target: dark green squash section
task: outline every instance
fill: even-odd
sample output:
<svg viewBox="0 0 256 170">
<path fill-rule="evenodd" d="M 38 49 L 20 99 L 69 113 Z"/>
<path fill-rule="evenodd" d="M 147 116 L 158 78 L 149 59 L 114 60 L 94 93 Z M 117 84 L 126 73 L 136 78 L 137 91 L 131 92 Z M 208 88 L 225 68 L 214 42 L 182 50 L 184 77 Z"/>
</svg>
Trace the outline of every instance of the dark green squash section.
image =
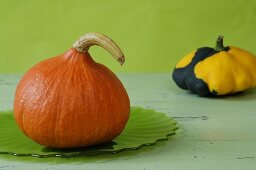
<svg viewBox="0 0 256 170">
<path fill-rule="evenodd" d="M 201 96 L 205 96 L 211 94 L 217 95 L 219 93 L 215 91 L 210 92 L 208 87 L 207 83 L 200 79 L 196 78 L 196 76 L 194 70 L 196 64 L 215 54 L 219 52 L 220 51 L 217 51 L 213 48 L 207 47 L 203 47 L 198 49 L 197 50 L 192 60 L 186 67 L 180 68 L 175 68 L 172 74 L 172 77 L 178 87 L 185 90 L 189 90 L 193 93 L 197 94 Z M 228 51 L 230 47 L 226 47 L 225 46 L 224 51 Z"/>
</svg>

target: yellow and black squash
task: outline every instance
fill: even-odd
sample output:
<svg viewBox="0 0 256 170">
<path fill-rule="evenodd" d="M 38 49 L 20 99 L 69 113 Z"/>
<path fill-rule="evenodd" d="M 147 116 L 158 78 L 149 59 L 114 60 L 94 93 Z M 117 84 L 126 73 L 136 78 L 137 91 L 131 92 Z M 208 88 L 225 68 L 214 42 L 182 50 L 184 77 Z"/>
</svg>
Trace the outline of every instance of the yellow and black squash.
<svg viewBox="0 0 256 170">
<path fill-rule="evenodd" d="M 224 95 L 236 93 L 247 89 L 256 86 L 256 56 L 248 51 L 236 47 L 230 46 L 224 47 L 223 42 L 223 36 L 219 36 L 217 39 L 216 46 L 215 48 L 205 47 L 200 48 L 190 53 L 183 58 L 175 67 L 172 75 L 173 79 L 178 86 L 183 89 L 188 90 L 201 96 L 205 96 L 210 94 L 219 95 Z"/>
</svg>

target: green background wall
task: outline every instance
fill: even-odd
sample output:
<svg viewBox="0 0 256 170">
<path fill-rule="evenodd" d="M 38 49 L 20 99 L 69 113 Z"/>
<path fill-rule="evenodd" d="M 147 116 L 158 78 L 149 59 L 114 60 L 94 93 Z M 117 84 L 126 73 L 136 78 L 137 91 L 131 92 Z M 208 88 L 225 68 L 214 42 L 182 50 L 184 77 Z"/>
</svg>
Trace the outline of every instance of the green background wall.
<svg viewBox="0 0 256 170">
<path fill-rule="evenodd" d="M 126 62 L 122 68 L 109 54 L 102 49 L 94 47 L 90 51 L 95 60 L 106 65 L 116 72 L 170 72 L 177 61 L 187 53 L 194 49 L 203 46 L 213 46 L 217 35 L 222 34 L 225 36 L 225 44 L 240 46 L 256 54 L 256 1 L 252 0 L 213 0 L 209 1 L 203 0 L 125 0 L 103 0 L 99 1 L 95 0 L 0 0 L 0 73 L 22 73 L 41 60 L 63 53 L 72 45 L 75 40 L 85 33 L 93 31 L 101 32 L 109 36 L 118 43 L 123 50 L 126 56 Z"/>
</svg>

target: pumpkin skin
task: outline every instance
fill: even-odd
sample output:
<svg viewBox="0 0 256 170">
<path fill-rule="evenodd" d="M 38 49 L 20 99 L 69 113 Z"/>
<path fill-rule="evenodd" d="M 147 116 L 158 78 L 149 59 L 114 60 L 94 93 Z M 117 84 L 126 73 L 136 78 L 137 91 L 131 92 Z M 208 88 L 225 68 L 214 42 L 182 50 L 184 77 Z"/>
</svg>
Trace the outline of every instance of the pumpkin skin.
<svg viewBox="0 0 256 170">
<path fill-rule="evenodd" d="M 29 137 L 38 143 L 45 146 L 56 148 L 77 148 L 110 141 L 119 135 L 124 128 L 128 120 L 130 111 L 130 104 L 128 95 L 120 80 L 105 66 L 97 63 L 93 60 L 88 52 L 81 53 L 72 48 L 65 53 L 59 56 L 42 61 L 30 69 L 22 78 L 17 86 L 14 103 L 14 115 L 19 128 Z"/>
<path fill-rule="evenodd" d="M 172 77 L 176 84 L 182 89 L 188 90 L 201 96 L 214 95 L 224 95 L 237 93 L 256 86 L 256 56 L 251 53 L 247 51 L 233 46 L 223 47 L 223 38 L 224 37 L 220 36 L 217 41 L 217 46 L 219 46 L 221 50 L 215 50 L 219 48 L 202 47 L 192 52 L 187 55 L 178 63 L 174 69 Z"/>
</svg>

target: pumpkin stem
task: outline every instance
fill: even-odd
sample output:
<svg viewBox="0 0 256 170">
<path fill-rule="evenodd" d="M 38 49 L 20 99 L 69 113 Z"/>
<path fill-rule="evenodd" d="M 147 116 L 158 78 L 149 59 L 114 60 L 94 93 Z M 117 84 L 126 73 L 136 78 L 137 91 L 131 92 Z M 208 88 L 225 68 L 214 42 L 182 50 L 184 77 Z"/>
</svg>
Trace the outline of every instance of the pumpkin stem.
<svg viewBox="0 0 256 170">
<path fill-rule="evenodd" d="M 91 32 L 92 33 L 87 33 L 87 34 L 83 36 L 78 40 L 74 43 L 73 48 L 75 48 L 78 52 L 83 53 L 89 52 L 88 51 L 91 46 L 97 45 L 103 48 L 109 52 L 121 65 L 125 62 L 125 58 L 123 53 L 117 44 L 111 39 L 105 35 L 99 33 Z"/>
<path fill-rule="evenodd" d="M 225 38 L 221 35 L 219 36 L 218 37 L 216 42 L 216 46 L 215 49 L 217 52 L 224 51 L 225 51 L 225 48 L 223 44 L 223 38 Z"/>
</svg>

